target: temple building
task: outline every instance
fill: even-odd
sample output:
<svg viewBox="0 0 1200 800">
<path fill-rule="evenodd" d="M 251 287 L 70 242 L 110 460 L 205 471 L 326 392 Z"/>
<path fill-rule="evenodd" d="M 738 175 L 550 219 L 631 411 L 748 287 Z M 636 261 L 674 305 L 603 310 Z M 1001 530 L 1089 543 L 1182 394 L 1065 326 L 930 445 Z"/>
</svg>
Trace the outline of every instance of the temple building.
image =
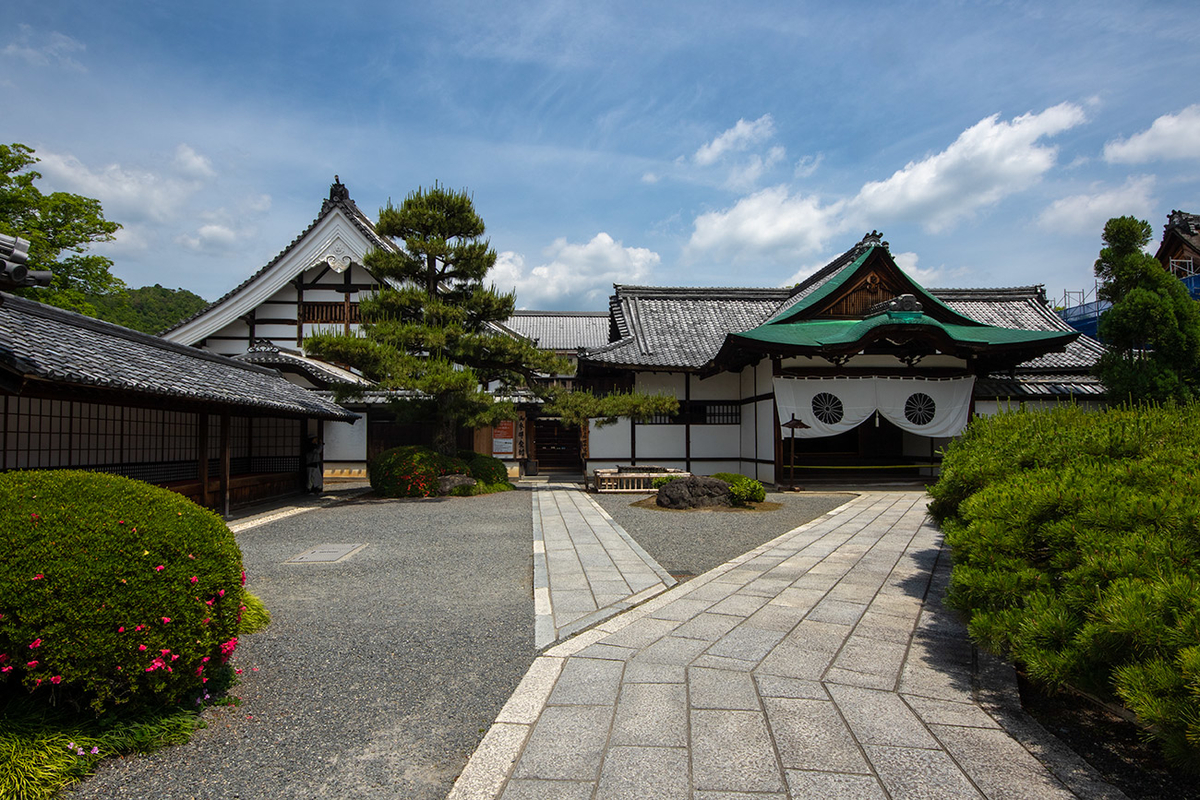
<svg viewBox="0 0 1200 800">
<path fill-rule="evenodd" d="M 462 431 L 460 444 L 505 458 L 513 475 L 521 471 L 589 472 L 598 467 L 651 464 L 701 472 L 736 471 L 773 483 L 790 479 L 799 470 L 872 467 L 930 473 L 940 458 L 938 450 L 976 414 L 989 414 L 1006 404 L 1102 400 L 1103 389 L 1090 373 L 1103 348 L 1070 328 L 1049 309 L 1041 288 L 927 290 L 899 269 L 879 234 L 873 233 L 794 288 L 699 288 L 616 286 L 607 312 L 520 311 L 499 328 L 576 360 L 576 376 L 547 378 L 597 392 L 630 389 L 671 394 L 680 401 L 680 414 L 577 431 L 541 414 L 537 403 L 525 403 L 519 420 L 496 430 Z M 421 443 L 428 430 L 394 423 L 384 406 L 388 398 L 351 370 L 304 355 L 303 338 L 318 329 L 357 330 L 359 297 L 380 285 L 362 261 L 372 248 L 395 249 L 350 198 L 347 188 L 336 179 L 316 219 L 283 251 L 234 290 L 164 334 L 169 340 L 278 370 L 290 381 L 328 398 L 336 383 L 358 383 L 362 397 L 346 406 L 366 419 L 354 425 L 329 418 L 322 431 L 327 475 L 360 474 L 367 459 L 391 445 Z"/>
</svg>

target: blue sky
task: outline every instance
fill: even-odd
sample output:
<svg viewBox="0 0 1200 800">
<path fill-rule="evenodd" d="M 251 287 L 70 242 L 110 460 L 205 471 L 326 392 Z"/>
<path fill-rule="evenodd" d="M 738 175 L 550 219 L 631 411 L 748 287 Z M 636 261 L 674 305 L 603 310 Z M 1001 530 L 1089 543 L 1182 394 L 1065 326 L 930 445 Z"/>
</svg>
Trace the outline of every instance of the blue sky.
<svg viewBox="0 0 1200 800">
<path fill-rule="evenodd" d="M 159 283 L 215 299 L 264 265 L 315 217 L 335 173 L 367 214 L 435 181 L 471 191 L 500 257 L 492 278 L 525 308 L 603 310 L 612 284 L 784 286 L 801 279 L 874 228 L 883 232 L 899 262 L 928 286 L 1045 285 L 1050 297 L 1090 287 L 1102 224 L 1110 216 L 1134 213 L 1160 230 L 1171 208 L 1200 212 L 1200 20 L 1193 2 L 1040 2 L 744 3 L 688 2 L 197 3 L 10 1 L 0 42 L 0 102 L 6 110 L 2 140 L 36 147 L 44 191 L 65 190 L 100 198 L 109 218 L 124 224 L 117 241 L 97 249 L 115 260 L 114 272 L 132 286 Z"/>
</svg>

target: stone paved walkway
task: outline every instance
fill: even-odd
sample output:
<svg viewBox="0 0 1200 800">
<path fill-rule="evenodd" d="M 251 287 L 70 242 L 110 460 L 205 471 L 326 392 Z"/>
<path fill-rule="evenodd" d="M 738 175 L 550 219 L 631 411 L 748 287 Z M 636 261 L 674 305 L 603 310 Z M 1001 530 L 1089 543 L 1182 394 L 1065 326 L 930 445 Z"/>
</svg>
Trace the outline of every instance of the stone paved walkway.
<svg viewBox="0 0 1200 800">
<path fill-rule="evenodd" d="M 923 493 L 867 493 L 833 512 L 547 651 L 536 660 L 457 781 L 449 800 L 501 797 L 505 800 L 646 798 L 704 800 L 811 798 L 1121 798 L 1019 711 L 1010 667 L 975 654 L 959 621 L 940 604 L 950 570 L 939 532 L 927 519 Z M 538 503 L 561 502 L 565 496 L 539 492 Z"/>
<path fill-rule="evenodd" d="M 611 516 L 584 492 L 563 486 L 549 485 L 534 491 L 533 506 L 534 554 L 535 644 L 541 648 L 627 609 L 664 591 L 676 582 Z"/>
</svg>

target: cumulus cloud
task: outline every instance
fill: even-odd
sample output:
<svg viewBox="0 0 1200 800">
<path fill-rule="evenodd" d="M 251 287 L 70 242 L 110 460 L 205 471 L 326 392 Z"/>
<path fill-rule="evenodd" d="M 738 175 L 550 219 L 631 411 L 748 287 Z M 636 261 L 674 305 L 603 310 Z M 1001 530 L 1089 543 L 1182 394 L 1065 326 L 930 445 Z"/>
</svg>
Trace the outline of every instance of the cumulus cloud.
<svg viewBox="0 0 1200 800">
<path fill-rule="evenodd" d="M 1122 186 L 1106 190 L 1096 185 L 1093 192 L 1065 197 L 1054 202 L 1041 213 L 1037 224 L 1044 229 L 1072 234 L 1089 234 L 1098 235 L 1107 220 L 1113 217 L 1128 215 L 1144 218 L 1151 216 L 1156 204 L 1152 195 L 1155 184 L 1155 177 L 1151 175 L 1130 176 Z"/>
<path fill-rule="evenodd" d="M 658 254 L 646 248 L 627 247 L 602 231 L 585 244 L 571 244 L 564 238 L 557 239 L 543 252 L 547 262 L 528 269 L 522 254 L 509 251 L 500 253 L 489 278 L 502 291 L 516 290 L 518 305 L 523 308 L 550 307 L 593 306 L 609 294 L 613 283 L 635 284 L 645 282 L 661 260 Z"/>
<path fill-rule="evenodd" d="M 742 256 L 783 258 L 808 255 L 822 251 L 830 238 L 839 231 L 843 204 L 837 203 L 823 206 L 817 196 L 790 195 L 786 187 L 776 186 L 759 191 L 739 201 L 730 209 L 702 214 L 695 220 L 693 233 L 688 244 L 689 251 L 701 251 L 719 257 L 738 259 Z"/>
<path fill-rule="evenodd" d="M 185 143 L 181 143 L 177 147 L 173 165 L 177 172 L 185 177 L 196 179 L 206 179 L 215 177 L 215 173 L 208 158 L 196 152 L 192 147 Z"/>
<path fill-rule="evenodd" d="M 19 24 L 17 40 L 6 45 L 1 52 L 6 56 L 18 58 L 34 66 L 57 66 L 71 71 L 86 72 L 84 65 L 71 56 L 76 53 L 82 53 L 86 48 L 84 44 L 67 35 L 54 31 L 44 36 L 35 34 L 33 28 L 26 24 Z"/>
<path fill-rule="evenodd" d="M 916 221 L 932 232 L 941 232 L 984 208 L 1036 184 L 1056 163 L 1058 149 L 1040 142 L 1085 121 L 1082 108 L 1065 102 L 1037 114 L 1029 113 L 1005 122 L 994 114 L 967 129 L 945 150 L 908 164 L 885 180 L 867 182 L 853 197 L 825 202 L 815 195 L 792 194 L 786 186 L 769 187 L 741 199 L 730 208 L 698 215 L 688 246 L 689 253 L 744 260 L 767 258 L 778 260 L 810 256 L 823 250 L 831 237 L 849 231 L 876 228 L 891 220 Z"/>
<path fill-rule="evenodd" d="M 1057 147 L 1038 144 L 1040 140 L 1071 128 L 1085 121 L 1083 109 L 1072 103 L 1062 103 L 1038 114 L 1028 113 L 1005 123 L 994 114 L 966 130 L 947 149 L 918 162 L 911 162 L 887 179 L 865 184 L 849 206 L 863 220 L 901 219 L 920 222 L 929 232 L 939 232 L 1012 194 L 1025 190 L 1036 183 L 1056 163 Z"/>
<path fill-rule="evenodd" d="M 112 164 L 96 169 L 89 168 L 73 155 L 39 150 L 39 171 L 58 188 L 98 199 L 102 202 L 107 216 L 120 220 L 163 222 L 176 219 L 187 200 L 202 187 L 199 181 L 161 174 L 147 170 Z"/>
<path fill-rule="evenodd" d="M 216 223 L 208 223 L 200 227 L 194 235 L 180 234 L 175 239 L 176 243 L 190 250 L 211 253 L 231 253 L 242 238 L 237 231 L 228 225 Z"/>
<path fill-rule="evenodd" d="M 818 154 L 815 156 L 803 156 L 796 164 L 794 175 L 797 178 L 807 178 L 814 174 L 821 164 L 823 160 L 823 154 Z"/>
<path fill-rule="evenodd" d="M 1159 116 L 1149 128 L 1126 139 L 1119 139 L 1108 142 L 1104 148 L 1104 159 L 1110 163 L 1140 164 L 1158 160 L 1200 159 L 1200 103 L 1185 108 L 1177 114 Z"/>
<path fill-rule="evenodd" d="M 713 165 L 727 153 L 744 151 L 755 145 L 760 144 L 772 138 L 775 132 L 773 119 L 770 114 L 765 114 L 758 119 L 750 122 L 740 118 L 735 125 L 698 149 L 694 156 L 695 162 L 702 166 Z"/>
</svg>

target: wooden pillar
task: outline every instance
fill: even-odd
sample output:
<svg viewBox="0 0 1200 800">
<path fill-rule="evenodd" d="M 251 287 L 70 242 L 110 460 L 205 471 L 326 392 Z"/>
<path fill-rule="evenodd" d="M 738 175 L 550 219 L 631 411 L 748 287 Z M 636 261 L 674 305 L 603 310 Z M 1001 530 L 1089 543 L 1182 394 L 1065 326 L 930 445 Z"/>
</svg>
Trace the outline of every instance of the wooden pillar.
<svg viewBox="0 0 1200 800">
<path fill-rule="evenodd" d="M 231 422 L 229 411 L 222 411 L 220 418 L 220 468 L 218 510 L 226 520 L 230 518 L 230 483 L 231 461 L 230 432 Z"/>
<path fill-rule="evenodd" d="M 198 433 L 197 437 L 198 455 L 198 470 L 201 489 L 201 505 L 207 508 L 211 508 L 208 459 L 209 439 L 209 415 L 207 411 L 200 411 L 198 415 Z"/>
<path fill-rule="evenodd" d="M 296 323 L 297 327 L 296 340 L 296 344 L 298 348 L 302 346 L 305 314 L 304 313 L 304 295 L 303 272 L 296 280 L 297 299 L 296 312 Z"/>
<path fill-rule="evenodd" d="M 684 372 L 685 384 L 685 395 L 683 411 L 684 415 L 685 431 L 685 470 L 690 473 L 692 470 L 691 459 L 691 453 L 692 419 L 690 394 L 691 374 Z"/>
</svg>

